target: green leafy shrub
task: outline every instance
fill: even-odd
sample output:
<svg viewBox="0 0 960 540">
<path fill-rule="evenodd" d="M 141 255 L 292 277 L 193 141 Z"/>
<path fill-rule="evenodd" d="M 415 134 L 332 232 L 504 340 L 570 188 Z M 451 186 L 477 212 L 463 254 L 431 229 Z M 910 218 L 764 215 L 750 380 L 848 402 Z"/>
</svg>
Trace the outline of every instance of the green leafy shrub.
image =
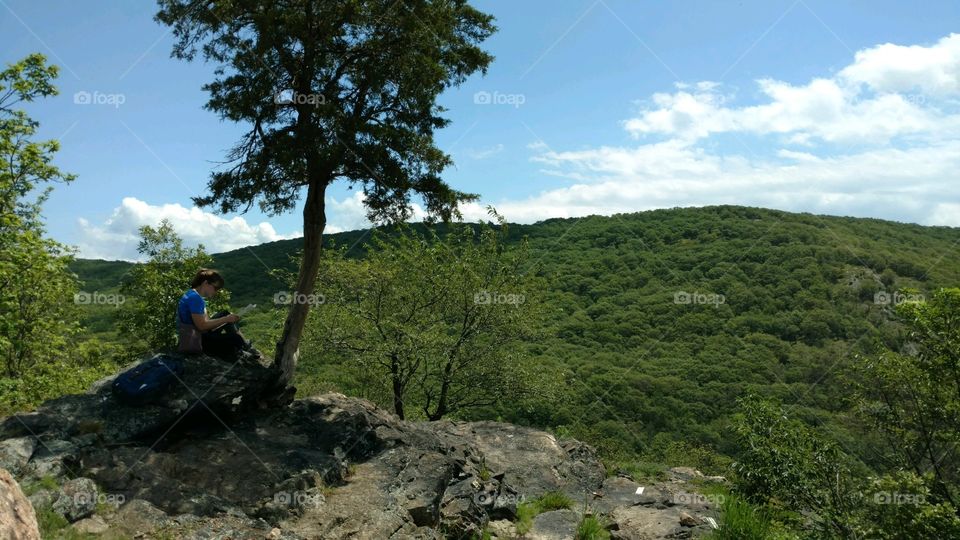
<svg viewBox="0 0 960 540">
<path fill-rule="evenodd" d="M 536 503 L 539 513 L 547 512 L 547 511 L 572 508 L 574 503 L 570 497 L 563 493 L 558 491 L 552 491 L 544 494 L 536 500 Z"/>
<path fill-rule="evenodd" d="M 922 477 L 908 471 L 900 471 L 873 479 L 867 487 L 863 514 L 859 518 L 858 534 L 865 538 L 888 540 L 903 538 L 960 538 L 960 518 L 955 507 L 947 501 L 943 501 L 931 491 L 931 486 L 934 482 L 932 474 Z"/>
<path fill-rule="evenodd" d="M 574 503 L 567 495 L 561 492 L 553 491 L 546 493 L 535 499 L 527 501 L 523 501 L 518 504 L 515 523 L 518 533 L 522 535 L 527 533 L 532 526 L 534 518 L 541 513 L 553 510 L 566 509 L 572 508 Z"/>
<path fill-rule="evenodd" d="M 770 401 L 752 395 L 738 400 L 739 406 L 734 431 L 742 449 L 740 460 L 734 466 L 734 480 L 739 492 L 752 502 L 785 507 L 792 510 L 809 514 L 813 521 L 813 528 L 825 535 L 851 536 L 852 514 L 861 502 L 856 479 L 852 476 L 847 464 L 849 459 L 835 443 L 823 438 L 802 422 L 789 418 L 780 406 Z"/>
<path fill-rule="evenodd" d="M 708 539 L 713 540 L 767 540 L 771 533 L 771 522 L 767 510 L 762 507 L 757 507 L 738 496 L 727 494 L 722 500 L 717 521 L 719 528 L 712 532 Z"/>
<path fill-rule="evenodd" d="M 317 292 L 323 295 L 322 305 L 310 315 L 303 341 L 301 361 L 337 367 L 328 372 L 339 380 L 359 383 L 359 393 L 391 409 L 399 418 L 433 420 L 504 401 L 515 402 L 533 394 L 543 394 L 552 389 L 550 375 L 535 371 L 522 344 L 536 339 L 543 304 L 537 296 L 542 288 L 541 278 L 521 270 L 529 258 L 524 244 L 510 249 L 503 244 L 508 228 L 502 221 L 498 227 L 484 226 L 477 231 L 463 223 L 443 238 L 433 229 L 423 236 L 406 224 L 398 226 L 395 236 L 376 230 L 363 260 L 350 259 L 345 250 L 325 250 L 317 277 Z"/>
<path fill-rule="evenodd" d="M 591 515 L 586 515 L 579 523 L 576 531 L 575 540 L 609 540 L 611 536 L 609 532 L 604 526 L 598 517 Z"/>
</svg>

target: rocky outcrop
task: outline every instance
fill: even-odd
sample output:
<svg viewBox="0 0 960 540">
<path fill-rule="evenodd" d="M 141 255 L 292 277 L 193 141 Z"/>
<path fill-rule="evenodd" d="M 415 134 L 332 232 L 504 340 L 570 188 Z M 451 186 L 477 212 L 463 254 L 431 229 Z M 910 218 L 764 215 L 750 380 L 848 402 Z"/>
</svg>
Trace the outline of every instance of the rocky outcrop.
<svg viewBox="0 0 960 540">
<path fill-rule="evenodd" d="M 0 468 L 0 538 L 7 540 L 40 540 L 36 517 L 34 509 L 21 490 L 19 485 L 6 469 Z"/>
<path fill-rule="evenodd" d="M 576 440 L 559 438 L 540 430 L 496 422 L 405 422 L 368 401 L 332 393 L 294 401 L 281 406 L 260 407 L 270 377 L 264 366 L 231 366 L 208 356 L 189 364 L 182 384 L 162 404 L 130 408 L 114 401 L 104 380 L 86 395 L 66 396 L 46 403 L 35 412 L 11 417 L 0 423 L 0 458 L 17 465 L 21 480 L 56 482 L 57 489 L 30 495 L 33 501 L 65 516 L 78 531 L 124 535 L 132 537 L 322 539 L 467 538 L 485 529 L 500 539 L 516 535 L 517 506 L 551 492 L 566 494 L 572 505 L 538 515 L 525 539 L 565 537 L 588 514 L 600 515 L 615 538 L 678 538 L 695 536 L 710 530 L 711 503 L 687 495 L 690 488 L 677 474 L 657 485 L 643 486 L 626 477 L 608 477 L 593 448 Z"/>
</svg>

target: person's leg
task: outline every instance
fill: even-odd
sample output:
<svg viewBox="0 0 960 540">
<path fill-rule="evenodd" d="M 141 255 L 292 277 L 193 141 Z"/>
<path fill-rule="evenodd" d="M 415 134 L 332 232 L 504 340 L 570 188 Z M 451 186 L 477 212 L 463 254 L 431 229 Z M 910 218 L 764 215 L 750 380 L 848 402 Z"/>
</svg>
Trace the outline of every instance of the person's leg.
<svg viewBox="0 0 960 540">
<path fill-rule="evenodd" d="M 236 335 L 223 332 L 207 332 L 202 335 L 202 345 L 204 354 L 215 356 L 227 361 L 231 361 L 235 360 L 237 351 Z"/>
<path fill-rule="evenodd" d="M 241 350 L 247 347 L 247 342 L 240 333 L 230 333 L 228 332 L 224 334 L 229 344 L 237 350 Z"/>
<path fill-rule="evenodd" d="M 228 323 L 215 330 L 215 332 L 230 334 L 240 336 L 239 341 L 234 341 L 240 344 L 239 349 L 250 351 L 252 348 L 252 341 L 246 339 L 242 334 L 235 323 Z M 226 311 L 219 311 L 210 318 L 217 318 L 230 314 Z"/>
</svg>

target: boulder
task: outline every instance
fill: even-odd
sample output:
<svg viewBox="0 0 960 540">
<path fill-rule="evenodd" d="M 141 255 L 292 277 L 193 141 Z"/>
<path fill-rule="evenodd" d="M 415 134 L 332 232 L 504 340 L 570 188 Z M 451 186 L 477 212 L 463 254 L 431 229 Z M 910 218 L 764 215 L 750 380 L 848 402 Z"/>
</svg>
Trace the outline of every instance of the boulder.
<svg viewBox="0 0 960 540">
<path fill-rule="evenodd" d="M 689 467 L 671 467 L 669 470 L 673 477 L 682 481 L 687 481 L 704 477 L 703 473 L 696 469 Z"/>
<path fill-rule="evenodd" d="M 596 503 L 595 505 L 604 509 L 612 521 L 611 534 L 612 538 L 623 540 L 644 540 L 654 538 L 687 538 L 709 534 L 711 528 L 708 517 L 716 515 L 717 509 L 711 498 L 689 490 L 675 478 L 670 481 L 649 486 L 644 486 L 643 496 L 650 496 L 631 505 L 620 504 L 625 500 L 627 490 L 634 485 L 628 481 L 608 479 L 605 483 L 604 498 L 613 497 L 612 501 L 606 501 L 606 506 Z"/>
<path fill-rule="evenodd" d="M 113 521 L 115 527 L 118 531 L 134 537 L 149 537 L 161 528 L 169 525 L 172 521 L 167 514 L 146 500 L 136 499 L 126 502 L 117 512 Z"/>
<path fill-rule="evenodd" d="M 94 514 L 99 498 L 99 491 L 95 483 L 90 478 L 77 478 L 68 481 L 61 487 L 58 497 L 53 503 L 52 509 L 70 522 L 74 522 Z"/>
<path fill-rule="evenodd" d="M 55 477 L 63 476 L 76 469 L 78 465 L 74 462 L 73 451 L 77 448 L 74 443 L 58 439 L 40 440 L 35 452 L 24 472 L 25 476 L 34 478 Z"/>
<path fill-rule="evenodd" d="M 685 512 L 681 512 L 679 517 L 679 521 L 681 525 L 688 527 L 694 527 L 701 524 L 705 520 L 703 520 Z"/>
<path fill-rule="evenodd" d="M 643 540 L 655 538 L 673 538 L 684 537 L 679 521 L 679 511 L 658 509 L 646 506 L 634 506 L 630 507 L 619 507 L 613 510 L 611 517 L 616 526 L 611 532 L 611 537 L 620 540 Z"/>
<path fill-rule="evenodd" d="M 182 360 L 186 368 L 182 380 L 172 386 L 162 402 L 141 406 L 130 406 L 116 400 L 111 392 L 111 384 L 116 375 L 96 382 L 87 394 L 65 396 L 45 402 L 33 413 L 13 415 L 0 423 L 0 441 L 19 436 L 15 444 L 21 445 L 14 456 L 21 456 L 28 448 L 24 439 L 26 435 L 65 440 L 81 446 L 93 444 L 118 445 L 155 438 L 191 413 L 213 414 L 222 418 L 230 418 L 279 399 L 275 386 L 278 374 L 274 369 L 255 361 L 231 362 L 203 354 L 189 355 L 174 353 L 163 353 Z M 290 396 L 287 392 L 280 395 L 280 399 Z M 152 355 L 140 360 L 146 362 Z M 0 449 L 0 461 L 4 454 Z"/>
<path fill-rule="evenodd" d="M 77 533 L 98 535 L 109 531 L 109 526 L 101 516 L 93 516 L 79 521 L 78 521 L 71 526 Z"/>
<path fill-rule="evenodd" d="M 27 497 L 33 507 L 37 511 L 52 506 L 53 502 L 59 497 L 57 492 L 45 489 L 41 489 Z"/>
<path fill-rule="evenodd" d="M 601 512 L 608 513 L 618 507 L 640 505 L 664 508 L 670 503 L 670 494 L 652 485 L 642 485 L 627 478 L 619 477 L 611 477 L 604 480 L 598 493 L 599 497 L 593 497 L 590 507 Z"/>
<path fill-rule="evenodd" d="M 516 527 L 513 522 L 506 520 L 495 520 L 489 522 L 486 530 L 494 537 L 502 539 L 508 539 L 515 538 L 517 535 Z"/>
<path fill-rule="evenodd" d="M 0 468 L 0 530 L 3 534 L 3 539 L 20 540 L 40 540 L 39 532 L 35 513 L 33 507 L 24 495 L 15 479 L 7 470 Z"/>
<path fill-rule="evenodd" d="M 568 509 L 560 509 L 541 513 L 534 518 L 532 527 L 525 537 L 530 540 L 568 540 L 574 538 L 581 518 L 575 511 Z"/>
<path fill-rule="evenodd" d="M 483 467 L 515 490 L 520 500 L 536 498 L 550 491 L 561 491 L 577 501 L 598 488 L 604 480 L 605 470 L 594 448 L 573 439 L 559 440 L 550 433 L 532 428 L 491 421 L 472 422 L 440 421 L 419 426 L 440 436 L 451 452 L 458 453 L 461 460 L 468 461 L 476 467 Z"/>
<path fill-rule="evenodd" d="M 19 475 L 30 459 L 33 454 L 36 447 L 36 441 L 34 437 L 29 436 L 0 440 L 0 468 L 5 469 L 15 476 Z"/>
</svg>

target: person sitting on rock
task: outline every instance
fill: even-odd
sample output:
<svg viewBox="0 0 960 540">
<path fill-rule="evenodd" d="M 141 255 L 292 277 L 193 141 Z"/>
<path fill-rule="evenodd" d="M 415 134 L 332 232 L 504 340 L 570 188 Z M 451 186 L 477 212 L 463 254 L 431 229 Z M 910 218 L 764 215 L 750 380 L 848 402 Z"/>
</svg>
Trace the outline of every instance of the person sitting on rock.
<svg viewBox="0 0 960 540">
<path fill-rule="evenodd" d="M 178 352 L 197 353 L 201 352 L 228 360 L 234 360 L 246 353 L 253 353 L 252 344 L 242 336 L 236 324 L 241 318 L 237 315 L 222 310 L 211 317 L 207 316 L 205 298 L 213 298 L 224 285 L 224 279 L 217 271 L 210 269 L 200 269 L 191 281 L 191 289 L 185 292 L 179 302 L 177 319 L 179 338 Z"/>
</svg>

